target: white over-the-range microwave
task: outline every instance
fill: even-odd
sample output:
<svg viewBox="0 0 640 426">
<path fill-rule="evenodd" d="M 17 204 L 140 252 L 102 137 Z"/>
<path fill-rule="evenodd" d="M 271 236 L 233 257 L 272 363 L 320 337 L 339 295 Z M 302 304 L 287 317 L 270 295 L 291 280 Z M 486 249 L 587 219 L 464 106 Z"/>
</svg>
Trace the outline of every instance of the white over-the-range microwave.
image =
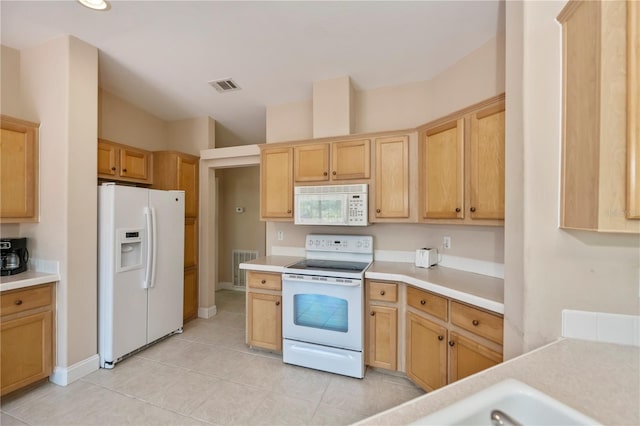
<svg viewBox="0 0 640 426">
<path fill-rule="evenodd" d="M 294 187 L 295 218 L 293 223 L 303 225 L 327 225 L 350 226 L 368 226 L 368 184 L 350 184 L 348 185 L 301 186 Z"/>
</svg>

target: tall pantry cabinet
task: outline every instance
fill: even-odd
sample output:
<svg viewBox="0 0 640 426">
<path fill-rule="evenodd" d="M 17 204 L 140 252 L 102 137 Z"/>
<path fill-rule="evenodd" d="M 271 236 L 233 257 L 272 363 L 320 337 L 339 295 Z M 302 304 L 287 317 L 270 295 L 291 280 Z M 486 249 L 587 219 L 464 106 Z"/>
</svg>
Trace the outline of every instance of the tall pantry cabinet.
<svg viewBox="0 0 640 426">
<path fill-rule="evenodd" d="M 154 159 L 154 169 L 153 188 L 167 190 L 185 190 L 184 275 L 184 287 L 183 318 L 185 322 L 197 317 L 198 311 L 198 216 L 199 207 L 198 197 L 199 157 L 175 151 L 157 151 L 153 153 Z"/>
</svg>

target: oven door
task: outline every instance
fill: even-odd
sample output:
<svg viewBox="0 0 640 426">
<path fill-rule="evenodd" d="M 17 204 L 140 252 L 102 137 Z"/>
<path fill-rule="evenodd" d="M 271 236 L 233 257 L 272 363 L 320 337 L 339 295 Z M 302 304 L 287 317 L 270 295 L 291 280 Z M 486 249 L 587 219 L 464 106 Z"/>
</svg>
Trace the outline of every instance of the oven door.
<svg viewBox="0 0 640 426">
<path fill-rule="evenodd" d="M 363 292 L 362 279 L 346 279 L 288 274 L 284 274 L 282 287 L 283 303 L 283 338 L 288 339 L 359 351 L 363 350 Z"/>
</svg>

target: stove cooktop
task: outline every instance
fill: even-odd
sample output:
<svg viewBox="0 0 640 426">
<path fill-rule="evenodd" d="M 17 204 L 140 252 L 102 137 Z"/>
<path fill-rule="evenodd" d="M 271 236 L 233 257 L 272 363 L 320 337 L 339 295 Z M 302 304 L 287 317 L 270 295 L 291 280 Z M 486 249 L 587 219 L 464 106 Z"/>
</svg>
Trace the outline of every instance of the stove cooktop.
<svg viewBox="0 0 640 426">
<path fill-rule="evenodd" d="M 291 265 L 287 266 L 285 270 L 293 269 L 310 273 L 317 271 L 319 276 L 323 272 L 332 272 L 357 273 L 363 273 L 370 264 L 366 262 L 346 261 L 315 259 L 306 259 Z"/>
</svg>

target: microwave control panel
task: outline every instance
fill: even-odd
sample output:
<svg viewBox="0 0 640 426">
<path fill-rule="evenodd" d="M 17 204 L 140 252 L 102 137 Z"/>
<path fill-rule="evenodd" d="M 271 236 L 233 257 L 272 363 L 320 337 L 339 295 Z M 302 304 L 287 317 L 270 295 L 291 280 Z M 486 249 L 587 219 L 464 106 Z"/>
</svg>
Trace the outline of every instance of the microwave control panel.
<svg viewBox="0 0 640 426">
<path fill-rule="evenodd" d="M 348 198 L 348 219 L 349 225 L 361 225 L 366 226 L 368 223 L 368 211 L 367 194 L 350 194 Z"/>
</svg>

